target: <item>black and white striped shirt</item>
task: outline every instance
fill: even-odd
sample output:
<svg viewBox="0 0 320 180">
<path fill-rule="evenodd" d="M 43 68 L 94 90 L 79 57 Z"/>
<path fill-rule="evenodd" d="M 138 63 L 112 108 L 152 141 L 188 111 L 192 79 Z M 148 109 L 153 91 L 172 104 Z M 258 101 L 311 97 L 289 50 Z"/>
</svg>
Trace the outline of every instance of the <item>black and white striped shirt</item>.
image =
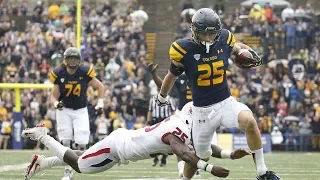
<svg viewBox="0 0 320 180">
<path fill-rule="evenodd" d="M 176 110 L 176 106 L 174 101 L 173 98 L 169 97 L 168 96 L 168 101 L 170 104 L 171 105 L 162 106 L 158 106 L 158 105 L 155 101 L 155 96 L 154 96 L 150 98 L 149 106 L 149 110 L 152 114 L 152 119 L 157 119 L 155 120 L 160 121 L 172 115 L 175 110 Z"/>
</svg>

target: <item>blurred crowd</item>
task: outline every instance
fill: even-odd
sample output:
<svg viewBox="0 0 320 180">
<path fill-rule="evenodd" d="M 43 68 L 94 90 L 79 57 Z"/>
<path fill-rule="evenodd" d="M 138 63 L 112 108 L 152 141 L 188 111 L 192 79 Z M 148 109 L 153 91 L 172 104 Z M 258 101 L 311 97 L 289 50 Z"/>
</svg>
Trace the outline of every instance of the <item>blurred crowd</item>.
<svg viewBox="0 0 320 180">
<path fill-rule="evenodd" d="M 259 4 L 253 4 L 251 9 L 237 8 L 230 14 L 225 13 L 225 0 L 218 0 L 215 6 L 213 7 L 222 19 L 223 27 L 233 32 L 240 42 L 246 40 L 242 38 L 243 34 L 248 34 L 252 37 L 259 37 L 260 41 L 259 46 L 253 47 L 260 55 L 263 59 L 266 65 L 259 68 L 248 70 L 241 69 L 234 65 L 231 60 L 229 69 L 231 74 L 228 78 L 228 82 L 232 95 L 242 102 L 248 105 L 253 112 L 258 122 L 261 133 L 271 133 L 274 145 L 283 145 L 283 149 L 290 150 L 320 150 L 320 70 L 319 43 L 320 23 L 317 19 L 310 3 L 294 8 L 290 5 L 283 9 L 275 9 L 271 3 Z M 192 37 L 189 27 L 188 15 L 194 13 L 192 2 L 187 0 L 185 2 L 180 25 L 178 38 L 187 37 Z M 220 132 L 230 132 L 235 133 L 240 131 L 237 129 L 225 129 L 221 128 Z"/>
<path fill-rule="evenodd" d="M 97 94 L 93 89 L 89 89 L 87 93 L 89 102 L 90 126 L 92 135 L 91 142 L 96 142 L 98 138 L 102 138 L 115 129 L 121 127 L 131 129 L 140 127 L 145 121 L 145 111 L 148 107 L 149 94 L 148 85 L 150 79 L 146 70 L 147 66 L 146 58 L 147 50 L 143 26 L 146 19 L 131 14 L 136 11 L 144 8 L 134 0 L 128 2 L 125 15 L 121 15 L 108 0 L 102 6 L 92 6 L 84 4 L 82 8 L 82 39 L 81 50 L 82 58 L 85 64 L 93 64 L 97 74 L 97 78 L 105 84 L 105 110 L 103 115 L 96 117 L 93 110 L 97 100 Z M 20 4 L 8 1 L 0 1 L 0 83 L 48 83 L 48 73 L 54 68 L 60 66 L 62 59 L 52 54 L 62 54 L 67 47 L 75 46 L 76 24 L 76 6 L 63 3 L 55 3 L 48 4 L 38 1 L 33 8 L 29 8 L 27 0 Z M 56 137 L 56 121 L 55 110 L 49 99 L 51 95 L 49 90 L 23 89 L 21 93 L 21 103 L 23 114 L 23 127 L 33 127 L 40 122 L 45 124 L 52 136 Z M 8 149 L 7 142 L 13 130 L 12 121 L 12 116 L 14 109 L 14 91 L 9 89 L 0 89 L 0 125 L 1 129 L 0 142 L 0 148 Z M 18 28 L 17 18 L 25 18 L 24 24 L 19 24 L 23 28 Z M 25 148 L 32 148 L 36 145 L 28 142 Z"/>
<path fill-rule="evenodd" d="M 262 133 L 268 133 L 272 135 L 272 141 L 274 145 L 286 145 L 286 150 L 295 150 L 299 148 L 303 151 L 320 149 L 320 69 L 319 42 L 320 26 L 310 4 L 294 8 L 290 6 L 280 11 L 271 4 L 253 4 L 250 9 L 236 8 L 231 15 L 225 12 L 226 2 L 222 0 L 217 0 L 213 8 L 222 18 L 223 26 L 233 32 L 239 41 L 245 41 L 242 34 L 248 34 L 252 37 L 259 37 L 260 45 L 252 47 L 258 52 L 267 64 L 263 67 L 250 70 L 243 70 L 234 65 L 231 59 L 229 69 L 231 73 L 228 77 L 229 84 L 232 95 L 242 102 L 248 105 L 255 115 Z M 121 16 L 116 8 L 108 1 L 99 7 L 87 5 L 82 5 L 82 40 L 81 51 L 84 64 L 93 64 L 97 73 L 97 77 L 105 84 L 105 107 L 103 116 L 95 117 L 93 108 L 97 100 L 97 94 L 94 90 L 89 88 L 88 92 L 91 138 L 91 144 L 103 138 L 115 129 L 122 127 L 130 129 L 137 129 L 143 127 L 146 122 L 146 114 L 150 97 L 157 94 L 157 87 L 147 71 L 147 48 L 143 27 L 145 20 L 131 14 L 144 8 L 135 0 L 130 0 L 125 8 L 126 14 Z M 62 60 L 52 54 L 61 53 L 69 46 L 75 46 L 76 26 L 76 6 L 63 3 L 46 4 L 40 1 L 31 9 L 26 0 L 19 4 L 1 1 L 0 6 L 0 79 L 1 83 L 48 83 L 47 74 L 55 67 L 60 66 Z M 48 98 L 51 94 L 49 90 L 23 89 L 21 93 L 21 102 L 23 114 L 23 127 L 32 127 L 41 122 L 45 124 L 52 136 L 56 136 L 55 110 Z M 6 149 L 12 132 L 12 114 L 14 110 L 14 91 L 7 89 L 0 89 L 0 148 Z M 191 0 L 186 0 L 183 6 L 184 13 L 181 19 L 178 38 L 191 37 L 187 15 L 192 11 L 193 5 Z M 219 132 L 239 133 L 239 129 L 226 129 L 220 128 Z M 40 144 L 34 144 L 27 142 L 25 148 L 39 148 Z M 178 99 L 174 89 L 171 94 L 173 98 Z M 17 22 L 19 18 L 24 19 L 22 24 Z"/>
</svg>

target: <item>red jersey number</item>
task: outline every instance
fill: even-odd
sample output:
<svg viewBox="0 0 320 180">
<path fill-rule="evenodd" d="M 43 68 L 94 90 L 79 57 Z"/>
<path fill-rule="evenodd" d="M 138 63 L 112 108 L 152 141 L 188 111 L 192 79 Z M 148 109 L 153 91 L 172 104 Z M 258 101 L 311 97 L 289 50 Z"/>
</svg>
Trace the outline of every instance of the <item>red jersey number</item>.
<svg viewBox="0 0 320 180">
<path fill-rule="evenodd" d="M 183 143 L 185 143 L 187 137 L 188 139 L 188 137 L 185 133 L 184 134 L 180 128 L 176 127 L 176 131 L 172 131 L 174 132 L 172 134 L 180 138 Z"/>
<path fill-rule="evenodd" d="M 184 144 L 185 142 L 187 137 L 188 139 L 188 137 L 185 133 L 184 134 L 180 128 L 176 127 L 176 130 L 172 132 L 172 135 L 174 135 L 178 137 Z M 149 132 L 155 129 L 160 126 L 162 122 L 166 122 L 170 120 L 170 117 L 167 118 L 160 122 L 156 124 L 145 128 L 145 132 Z"/>
</svg>

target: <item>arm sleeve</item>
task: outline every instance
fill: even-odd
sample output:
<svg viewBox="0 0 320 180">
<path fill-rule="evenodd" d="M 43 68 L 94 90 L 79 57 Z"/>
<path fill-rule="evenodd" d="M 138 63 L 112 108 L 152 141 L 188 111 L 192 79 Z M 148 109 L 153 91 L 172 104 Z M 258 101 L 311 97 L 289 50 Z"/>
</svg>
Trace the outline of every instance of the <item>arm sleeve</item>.
<svg viewBox="0 0 320 180">
<path fill-rule="evenodd" d="M 186 54 L 187 54 L 187 52 L 184 47 L 183 49 L 181 41 L 179 42 L 180 41 L 176 41 L 172 43 L 169 50 L 169 56 L 170 60 L 175 60 L 173 61 L 181 62 Z"/>
<path fill-rule="evenodd" d="M 96 73 L 92 65 L 90 65 L 89 70 L 88 68 L 87 74 L 89 78 L 89 80 L 92 80 L 95 76 L 96 78 Z"/>
<path fill-rule="evenodd" d="M 59 84 L 58 78 L 59 70 L 58 69 L 54 69 L 54 70 L 50 72 L 49 77 L 50 82 L 52 82 L 54 84 Z"/>
</svg>

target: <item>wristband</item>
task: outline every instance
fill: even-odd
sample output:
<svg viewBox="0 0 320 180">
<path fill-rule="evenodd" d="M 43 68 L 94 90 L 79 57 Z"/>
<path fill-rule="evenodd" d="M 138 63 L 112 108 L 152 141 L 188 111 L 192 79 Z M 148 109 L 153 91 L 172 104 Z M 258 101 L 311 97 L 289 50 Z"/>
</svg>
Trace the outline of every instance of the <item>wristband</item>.
<svg viewBox="0 0 320 180">
<path fill-rule="evenodd" d="M 222 150 L 221 153 L 221 158 L 224 159 L 231 159 L 231 151 L 227 150 Z"/>
<path fill-rule="evenodd" d="M 209 164 L 206 162 L 200 159 L 197 163 L 197 167 L 198 169 L 202 169 L 203 170 L 211 173 L 212 169 L 213 169 L 213 165 Z"/>
<path fill-rule="evenodd" d="M 167 101 L 167 98 L 163 95 L 160 93 L 158 95 L 158 100 L 163 103 L 163 102 Z"/>
<path fill-rule="evenodd" d="M 212 164 L 208 164 L 205 171 L 212 173 L 211 172 L 213 168 L 213 165 Z"/>
</svg>

